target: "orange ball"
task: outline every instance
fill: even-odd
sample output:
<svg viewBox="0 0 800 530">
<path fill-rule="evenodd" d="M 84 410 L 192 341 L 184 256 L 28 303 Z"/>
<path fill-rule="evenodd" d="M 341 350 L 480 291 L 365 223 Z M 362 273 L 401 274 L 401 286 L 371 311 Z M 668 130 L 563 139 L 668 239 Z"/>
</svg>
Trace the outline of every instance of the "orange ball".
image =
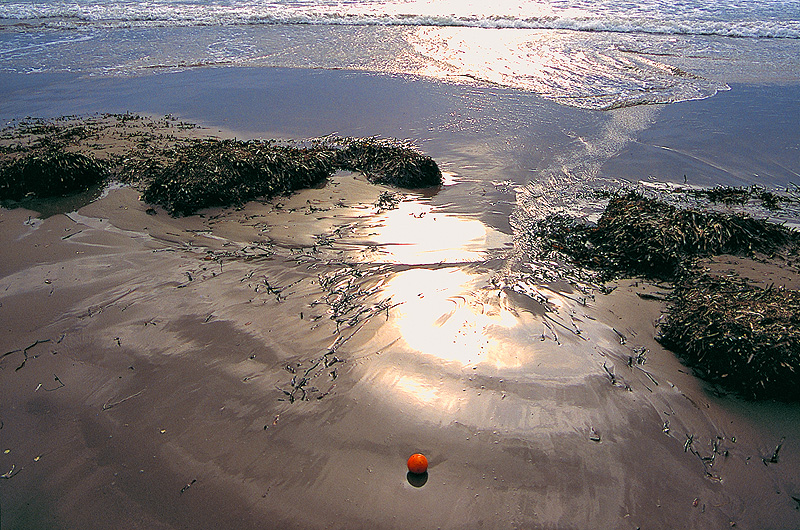
<svg viewBox="0 0 800 530">
<path fill-rule="evenodd" d="M 422 454 L 417 453 L 410 456 L 407 462 L 407 465 L 410 472 L 416 474 L 422 474 L 426 472 L 428 467 L 428 461 L 426 457 Z"/>
</svg>

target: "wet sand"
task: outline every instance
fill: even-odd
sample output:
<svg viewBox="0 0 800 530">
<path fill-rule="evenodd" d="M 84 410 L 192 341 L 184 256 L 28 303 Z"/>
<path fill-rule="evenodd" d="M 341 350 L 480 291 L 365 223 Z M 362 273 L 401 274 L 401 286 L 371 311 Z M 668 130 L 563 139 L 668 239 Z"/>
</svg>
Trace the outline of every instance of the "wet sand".
<svg viewBox="0 0 800 530">
<path fill-rule="evenodd" d="M 0 327 L 0 384 L 2 388 L 0 473 L 1 528 L 435 528 L 793 528 L 799 526 L 800 409 L 792 405 L 748 403 L 715 394 L 653 340 L 664 303 L 638 294 L 663 294 L 666 288 L 628 280 L 606 295 L 591 286 L 548 282 L 513 259 L 513 241 L 504 228 L 458 212 L 448 187 L 434 197 L 373 186 L 357 175 L 342 173 L 321 188 L 301 191 L 293 196 L 176 219 L 159 210 L 151 216 L 133 188 L 116 189 L 78 211 L 41 220 L 32 211 L 0 209 Z M 414 451 L 426 453 L 431 465 L 425 484 L 408 480 L 404 461 Z M 401 198 L 396 210 L 376 208 L 380 193 L 389 191 Z"/>
<path fill-rule="evenodd" d="M 625 280 L 609 295 L 564 284 L 536 282 L 528 275 L 503 275 L 488 249 L 507 243 L 499 233 L 429 208 L 426 199 L 409 194 L 396 210 L 380 212 L 374 206 L 382 190 L 351 174 L 339 174 L 325 188 L 303 191 L 291 197 L 179 219 L 149 214 L 133 189 L 119 189 L 75 213 L 34 222 L 26 210 L 2 210 L 2 351 L 2 370 L 3 471 L 14 470 L 2 484 L 3 528 L 408 528 L 625 528 L 789 528 L 797 525 L 797 407 L 753 404 L 714 396 L 653 339 L 662 304 L 636 294 L 664 292 L 660 288 Z M 431 462 L 426 484 L 416 488 L 406 479 L 405 458 L 421 450 Z M 433 242 L 414 237 L 447 222 L 468 241 L 439 236 Z M 782 438 L 786 436 L 777 464 L 765 464 Z"/>
</svg>

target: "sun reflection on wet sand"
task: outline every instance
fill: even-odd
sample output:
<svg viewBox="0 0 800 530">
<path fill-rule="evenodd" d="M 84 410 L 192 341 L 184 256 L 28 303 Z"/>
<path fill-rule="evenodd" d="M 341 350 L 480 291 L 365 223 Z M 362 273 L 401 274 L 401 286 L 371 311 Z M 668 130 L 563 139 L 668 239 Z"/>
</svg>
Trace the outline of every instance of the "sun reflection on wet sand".
<svg viewBox="0 0 800 530">
<path fill-rule="evenodd" d="M 417 400 L 427 403 L 431 403 L 437 400 L 440 394 L 439 389 L 421 379 L 406 375 L 402 375 L 398 379 L 395 384 L 396 389 L 405 393 Z"/>
<path fill-rule="evenodd" d="M 443 269 L 416 269 L 400 273 L 387 284 L 386 291 L 398 305 L 393 313 L 395 323 L 407 344 L 419 352 L 462 365 L 491 363 L 499 367 L 519 365 L 519 360 L 506 349 L 501 347 L 491 335 L 493 329 L 511 329 L 517 324 L 517 320 L 512 313 L 499 306 L 490 310 L 487 305 L 475 299 L 474 291 L 481 279 L 458 269 L 447 268 Z"/>
<path fill-rule="evenodd" d="M 403 201 L 396 209 L 386 212 L 380 216 L 377 224 L 369 226 L 369 239 L 379 245 L 384 260 L 395 263 L 414 264 L 441 263 L 455 263 L 482 260 L 485 256 L 485 252 L 492 242 L 493 235 L 487 227 L 478 220 L 461 218 L 437 211 L 430 205 L 414 201 Z"/>
</svg>

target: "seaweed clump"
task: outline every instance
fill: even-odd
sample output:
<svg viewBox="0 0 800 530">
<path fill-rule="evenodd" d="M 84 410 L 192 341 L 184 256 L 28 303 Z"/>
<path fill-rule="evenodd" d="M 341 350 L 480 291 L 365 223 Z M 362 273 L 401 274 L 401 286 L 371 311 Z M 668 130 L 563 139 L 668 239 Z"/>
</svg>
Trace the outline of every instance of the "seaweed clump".
<svg viewBox="0 0 800 530">
<path fill-rule="evenodd" d="M 23 201 L 73 196 L 100 186 L 112 177 L 119 178 L 119 161 L 125 157 L 116 155 L 116 145 L 125 146 L 128 152 L 126 156 L 130 159 L 134 152 L 133 144 L 146 145 L 145 136 L 140 132 L 128 132 L 127 143 L 114 134 L 109 134 L 115 127 L 131 120 L 143 122 L 140 118 L 129 115 L 105 114 L 87 117 L 67 116 L 50 120 L 27 118 L 0 130 L 0 201 Z M 148 121 L 149 128 L 154 130 L 161 125 Z M 148 139 L 155 139 L 158 135 L 151 133 Z"/>
<path fill-rule="evenodd" d="M 741 279 L 702 274 L 679 283 L 672 294 L 668 320 L 661 328 L 660 341 L 679 355 L 700 377 L 749 398 L 770 398 L 784 400 L 800 400 L 800 291 L 756 287 Z"/>
<path fill-rule="evenodd" d="M 361 171 L 371 182 L 410 188 L 428 187 L 441 184 L 441 172 L 433 159 L 400 142 L 373 138 L 361 139 L 343 139 L 329 138 L 314 142 L 309 146 L 255 140 L 249 141 L 206 139 L 182 143 L 164 157 L 164 162 L 150 161 L 140 165 L 131 172 L 138 172 L 146 184 L 142 197 L 147 203 L 163 205 L 172 215 L 190 215 L 203 208 L 218 206 L 237 205 L 256 198 L 268 198 L 320 184 L 337 170 Z"/>
<path fill-rule="evenodd" d="M 793 203 L 797 203 L 797 198 L 779 194 L 765 189 L 757 185 L 753 185 L 749 187 L 716 186 L 711 188 L 696 189 L 690 190 L 687 192 L 699 198 L 704 198 L 713 203 L 718 203 L 728 205 L 744 205 L 753 200 L 761 204 L 761 206 L 773 211 L 781 209 L 782 205 Z"/>
<path fill-rule="evenodd" d="M 442 175 L 435 161 L 406 142 L 394 139 L 329 137 L 300 142 L 222 140 L 189 135 L 185 131 L 194 127 L 168 116 L 157 121 L 126 114 L 83 118 L 71 116 L 49 120 L 24 120 L 0 131 L 0 199 L 45 198 L 81 192 L 110 178 L 142 187 L 144 201 L 164 206 L 172 215 L 189 215 L 208 207 L 238 205 L 252 199 L 272 197 L 319 184 L 338 170 L 359 171 L 374 183 L 410 188 L 438 186 L 442 183 Z"/>
<path fill-rule="evenodd" d="M 664 280 L 674 279 L 692 259 L 702 256 L 709 256 L 727 253 L 736 254 L 771 251 L 788 243 L 793 234 L 783 227 L 744 215 L 730 215 L 679 208 L 636 192 L 630 192 L 625 194 L 613 195 L 595 227 L 587 226 L 565 216 L 550 216 L 539 222 L 534 233 L 553 249 L 563 252 L 578 264 L 603 272 L 606 277 L 622 274 L 637 275 Z"/>
<path fill-rule="evenodd" d="M 103 182 L 110 175 L 106 164 L 89 155 L 57 149 L 49 149 L 42 152 L 32 152 L 20 157 L 0 161 L 0 200 L 9 200 L 18 201 L 25 198 L 45 198 L 61 196 L 87 190 Z"/>
<path fill-rule="evenodd" d="M 782 226 L 743 215 L 681 209 L 635 192 L 613 195 L 595 227 L 564 216 L 551 216 L 539 222 L 532 230 L 543 250 L 559 252 L 581 266 L 598 271 L 606 279 L 632 275 L 672 282 L 674 287 L 669 299 L 668 319 L 661 325 L 659 341 L 678 355 L 698 376 L 746 398 L 800 399 L 800 292 L 786 289 L 762 288 L 734 275 L 706 274 L 697 265 L 698 258 L 727 254 L 752 256 L 756 253 L 770 253 L 797 248 L 799 236 Z"/>
<path fill-rule="evenodd" d="M 374 138 L 356 139 L 349 138 L 332 144 L 337 153 L 337 169 L 362 172 L 371 182 L 407 188 L 421 188 L 441 185 L 442 181 L 442 173 L 433 159 L 418 152 L 409 145 L 397 141 Z"/>
<path fill-rule="evenodd" d="M 146 202 L 163 206 L 173 215 L 189 215 L 203 208 L 218 206 L 237 205 L 257 197 L 269 197 L 316 185 L 330 176 L 333 166 L 331 156 L 317 150 L 288 146 L 277 146 L 267 142 L 257 141 L 215 140 L 211 139 L 183 144 L 166 163 L 155 162 L 141 169 L 147 184 L 141 198 Z"/>
</svg>

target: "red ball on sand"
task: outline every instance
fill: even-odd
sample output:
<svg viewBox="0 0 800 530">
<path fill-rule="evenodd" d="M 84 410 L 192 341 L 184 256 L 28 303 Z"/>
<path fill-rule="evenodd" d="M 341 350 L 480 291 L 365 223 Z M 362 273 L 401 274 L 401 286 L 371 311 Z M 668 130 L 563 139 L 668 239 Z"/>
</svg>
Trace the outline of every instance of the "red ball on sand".
<svg viewBox="0 0 800 530">
<path fill-rule="evenodd" d="M 428 462 L 426 457 L 422 454 L 417 453 L 410 456 L 407 462 L 407 465 L 410 472 L 416 474 L 422 474 L 426 472 L 428 467 Z"/>
</svg>

